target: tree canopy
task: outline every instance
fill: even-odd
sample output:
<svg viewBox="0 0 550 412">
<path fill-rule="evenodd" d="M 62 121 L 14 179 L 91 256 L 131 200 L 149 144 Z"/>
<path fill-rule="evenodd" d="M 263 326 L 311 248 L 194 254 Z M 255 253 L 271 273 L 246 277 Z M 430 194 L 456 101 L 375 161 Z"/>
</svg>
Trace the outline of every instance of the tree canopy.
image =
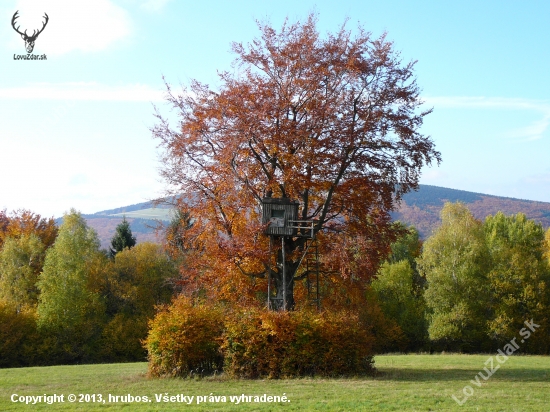
<svg viewBox="0 0 550 412">
<path fill-rule="evenodd" d="M 425 243 L 422 255 L 418 260 L 418 266 L 421 274 L 426 277 L 427 285 L 424 295 L 430 314 L 429 336 L 432 340 L 461 345 L 460 349 L 465 350 L 470 349 L 472 344 L 481 341 L 485 333 L 487 320 L 490 316 L 489 307 L 490 294 L 487 285 L 487 271 L 490 266 L 489 255 L 481 222 L 475 219 L 463 203 L 446 203 L 441 212 L 441 225 Z"/>
<path fill-rule="evenodd" d="M 19 238 L 26 235 L 29 236 L 33 234 L 39 237 L 44 246 L 48 248 L 53 245 L 57 235 L 58 229 L 53 218 L 44 218 L 40 215 L 24 209 L 19 209 L 8 214 L 5 210 L 0 210 L 0 246 L 1 248 L 6 238 Z"/>
<path fill-rule="evenodd" d="M 10 304 L 19 312 L 25 307 L 36 307 L 38 299 L 38 291 L 37 282 L 44 262 L 45 254 L 45 247 L 36 234 L 32 233 L 29 235 L 24 235 L 19 238 L 15 238 L 9 237 L 5 239 L 0 251 L 0 300 L 3 300 Z"/>
<path fill-rule="evenodd" d="M 58 229 L 53 218 L 42 218 L 40 215 L 24 209 L 19 209 L 8 214 L 5 210 L 0 210 L 0 301 L 2 300 L 18 313 L 25 308 L 32 308 L 36 307 L 38 296 L 38 289 L 36 284 L 44 262 L 46 250 L 52 246 L 58 233 Z"/>
<path fill-rule="evenodd" d="M 356 36 L 343 25 L 336 33 L 319 36 L 316 15 L 310 15 L 305 22 L 285 23 L 279 32 L 268 24 L 259 23 L 261 37 L 250 44 L 233 43 L 232 49 L 236 56 L 234 71 L 220 73 L 220 86 L 217 91 L 195 80 L 181 95 L 175 95 L 167 83 L 168 102 L 178 110 L 179 118 L 178 128 L 174 129 L 157 111 L 158 123 L 152 130 L 164 149 L 162 174 L 174 194 L 183 194 L 180 208 L 193 217 L 193 226 L 185 232 L 201 252 L 195 261 L 188 259 L 184 276 L 189 286 L 207 282 L 220 286 L 213 289 L 218 297 L 246 299 L 265 287 L 265 282 L 244 281 L 238 276 L 247 275 L 249 279 L 264 279 L 270 273 L 278 296 L 286 289 L 290 299 L 285 309 L 293 308 L 293 283 L 308 274 L 298 270 L 308 240 L 302 237 L 286 237 L 274 245 L 277 262 L 271 260 L 267 238 L 261 236 L 260 207 L 264 197 L 288 198 L 300 202 L 299 219 L 314 221 L 325 259 L 323 270 L 327 282 L 370 279 L 386 256 L 397 231 L 388 215 L 404 193 L 417 188 L 421 167 L 441 159 L 431 139 L 418 131 L 430 110 L 421 110 L 421 101 L 413 70 L 414 62 L 403 64 L 385 35 L 375 38 L 359 26 Z M 290 281 L 285 287 L 282 282 L 283 267 Z"/>
<path fill-rule="evenodd" d="M 60 227 L 58 236 L 53 246 L 47 251 L 43 271 L 38 282 L 38 286 L 40 293 L 37 310 L 38 316 L 38 325 L 43 329 L 53 331 L 57 337 L 60 350 L 66 350 L 70 355 L 67 360 L 77 359 L 81 356 L 90 356 L 87 352 L 92 345 L 91 342 L 100 334 L 100 325 L 103 320 L 105 308 L 102 299 L 98 290 L 100 274 L 106 262 L 106 257 L 99 249 L 99 241 L 94 230 L 88 227 L 84 219 L 79 213 L 72 209 L 70 213 L 64 215 L 63 223 Z"/>
<path fill-rule="evenodd" d="M 522 327 L 525 320 L 536 319 L 542 327 L 533 338 L 525 344 L 546 352 L 550 346 L 548 342 L 548 325 L 550 301 L 550 294 L 548 288 L 550 284 L 550 272 L 547 261 L 543 258 L 544 250 L 544 231 L 542 225 L 526 218 L 523 213 L 507 216 L 500 212 L 493 216 L 487 217 L 484 223 L 486 237 L 491 256 L 492 267 L 488 274 L 490 288 L 493 298 L 491 303 L 492 317 L 488 324 L 489 332 L 493 337 L 501 342 L 506 342 L 513 338 Z"/>
</svg>

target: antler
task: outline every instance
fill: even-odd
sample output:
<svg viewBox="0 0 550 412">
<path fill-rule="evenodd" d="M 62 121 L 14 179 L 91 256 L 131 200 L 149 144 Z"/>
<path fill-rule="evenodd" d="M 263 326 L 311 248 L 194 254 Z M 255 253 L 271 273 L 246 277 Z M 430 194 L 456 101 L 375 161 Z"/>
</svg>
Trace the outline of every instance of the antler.
<svg viewBox="0 0 550 412">
<path fill-rule="evenodd" d="M 18 30 L 20 26 L 19 25 L 16 29 L 15 24 L 15 20 L 19 17 L 18 15 L 18 11 L 16 11 L 12 18 L 12 26 L 16 32 L 23 36 L 24 36 L 29 39 L 34 39 L 43 31 L 49 20 L 47 13 L 44 13 L 45 22 L 43 22 L 43 26 L 37 33 L 36 30 L 33 30 L 33 34 L 30 36 L 27 35 L 27 30 L 23 33 Z"/>
<path fill-rule="evenodd" d="M 16 11 L 12 18 L 12 26 L 16 32 L 23 36 L 26 36 L 26 30 L 25 33 L 23 33 L 18 30 L 20 26 L 19 25 L 16 29 L 15 24 L 15 20 L 19 17 L 18 15 L 18 11 Z"/>
<path fill-rule="evenodd" d="M 33 31 L 33 36 L 31 37 L 36 37 L 43 31 L 49 20 L 48 14 L 44 13 L 45 16 L 43 16 L 45 19 L 45 23 L 44 21 L 43 26 L 35 35 Z"/>
</svg>

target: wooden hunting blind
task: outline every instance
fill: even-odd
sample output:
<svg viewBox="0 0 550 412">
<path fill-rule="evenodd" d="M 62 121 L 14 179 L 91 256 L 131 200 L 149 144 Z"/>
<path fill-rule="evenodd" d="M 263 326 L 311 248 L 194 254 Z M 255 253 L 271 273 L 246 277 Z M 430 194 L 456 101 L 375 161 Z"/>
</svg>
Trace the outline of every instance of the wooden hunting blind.
<svg viewBox="0 0 550 412">
<path fill-rule="evenodd" d="M 282 297 L 272 296 L 272 284 L 271 270 L 268 271 L 267 297 L 267 305 L 269 309 L 287 307 L 286 289 L 289 282 L 294 282 L 293 277 L 304 262 L 305 277 L 301 277 L 306 281 L 309 300 L 320 310 L 321 301 L 319 291 L 319 255 L 316 234 L 317 229 L 315 220 L 298 220 L 298 214 L 299 202 L 293 201 L 288 198 L 262 198 L 262 223 L 265 227 L 265 234 L 270 237 L 269 253 L 271 257 L 276 238 L 281 244 L 280 255 L 276 251 L 276 256 L 280 256 L 280 261 L 276 264 L 282 269 Z M 285 249 L 285 239 L 295 237 L 305 238 L 300 249 L 302 255 L 296 263 L 297 264 L 287 279 Z"/>
<path fill-rule="evenodd" d="M 262 201 L 262 223 L 267 226 L 265 234 L 272 236 L 296 236 L 297 230 L 293 222 L 297 220 L 299 203 L 288 198 L 264 198 Z"/>
</svg>

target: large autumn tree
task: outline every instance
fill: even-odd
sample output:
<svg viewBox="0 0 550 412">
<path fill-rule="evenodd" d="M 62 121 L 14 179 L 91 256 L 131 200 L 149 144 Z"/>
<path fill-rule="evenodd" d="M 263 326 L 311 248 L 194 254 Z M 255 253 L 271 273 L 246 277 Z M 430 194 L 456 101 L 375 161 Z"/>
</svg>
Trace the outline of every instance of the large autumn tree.
<svg viewBox="0 0 550 412">
<path fill-rule="evenodd" d="M 219 299 L 249 299 L 266 289 L 265 280 L 269 274 L 274 283 L 279 310 L 294 307 L 294 283 L 307 275 L 299 266 L 307 241 L 304 237 L 288 236 L 273 242 L 274 259 L 270 259 L 268 240 L 260 223 L 262 198 L 287 198 L 300 203 L 299 220 L 313 220 L 324 258 L 324 279 L 334 288 L 341 288 L 340 281 L 361 283 L 374 275 L 381 261 L 386 257 L 395 234 L 389 214 L 404 193 L 417 188 L 421 167 L 441 159 L 431 139 L 418 132 L 424 118 L 432 110 L 423 110 L 413 70 L 414 62 L 404 63 L 385 36 L 376 39 L 359 26 L 355 35 L 343 25 L 338 32 L 321 37 L 316 27 L 317 17 L 311 14 L 305 22 L 285 23 L 279 32 L 268 24 L 258 23 L 262 36 L 250 44 L 232 43 L 236 59 L 233 71 L 220 73 L 220 86 L 215 90 L 195 80 L 180 94 L 175 94 L 167 84 L 167 99 L 179 114 L 178 128 L 174 128 L 157 112 L 158 123 L 152 130 L 165 150 L 162 173 L 173 194 L 182 194 L 179 206 L 193 219 L 193 225 L 185 233 L 190 245 L 183 277 L 189 290 L 203 290 Z M 286 294 L 286 308 L 281 303 L 284 290 Z M 283 285 L 283 271 L 288 282 Z"/>
</svg>

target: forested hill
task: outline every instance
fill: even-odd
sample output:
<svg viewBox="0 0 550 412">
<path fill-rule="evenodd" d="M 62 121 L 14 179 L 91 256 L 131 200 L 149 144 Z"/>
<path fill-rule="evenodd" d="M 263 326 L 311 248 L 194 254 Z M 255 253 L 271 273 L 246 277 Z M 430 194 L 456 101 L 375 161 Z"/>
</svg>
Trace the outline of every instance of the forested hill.
<svg viewBox="0 0 550 412">
<path fill-rule="evenodd" d="M 117 214 L 123 215 L 124 214 L 128 215 L 134 212 L 143 212 L 144 210 L 159 209 L 167 209 L 171 207 L 166 203 L 162 203 L 156 204 L 152 201 L 143 202 L 135 204 L 97 212 L 89 216 L 109 216 Z"/>
<path fill-rule="evenodd" d="M 476 218 L 483 220 L 486 216 L 493 215 L 499 211 L 507 215 L 519 213 L 523 213 L 529 218 L 543 224 L 545 228 L 550 227 L 550 203 L 495 196 L 428 185 L 421 185 L 419 190 L 405 195 L 401 204 L 392 215 L 393 218 L 415 226 L 423 238 L 427 238 L 440 223 L 439 213 L 445 202 L 454 202 L 459 201 L 465 203 L 472 212 Z"/>
<path fill-rule="evenodd" d="M 142 203 L 130 205 L 108 210 L 104 210 L 93 214 L 82 214 L 89 226 L 97 232 L 102 248 L 107 249 L 110 245 L 111 240 L 115 233 L 116 226 L 121 223 L 124 217 L 129 222 L 132 232 L 136 237 L 138 243 L 147 241 L 159 243 L 160 239 L 156 232 L 162 225 L 167 223 L 170 219 L 170 211 L 166 205 L 160 205 L 156 206 L 151 202 L 144 202 Z M 55 220 L 58 225 L 62 222 L 63 218 L 59 218 Z"/>
<path fill-rule="evenodd" d="M 159 236 L 163 226 L 171 220 L 171 213 L 170 206 L 166 203 L 156 204 L 152 201 L 148 201 L 140 203 L 129 205 L 107 210 L 100 211 L 93 214 L 82 214 L 89 226 L 96 230 L 101 243 L 101 247 L 107 249 L 110 245 L 111 240 L 115 233 L 116 226 L 121 223 L 124 217 L 130 224 L 131 229 L 136 238 L 138 243 L 147 241 L 154 242 L 160 242 Z M 59 226 L 62 221 L 62 217 L 55 220 Z"/>
<path fill-rule="evenodd" d="M 516 199 L 489 195 L 434 186 L 428 185 L 420 185 L 420 190 L 405 195 L 401 204 L 392 215 L 395 220 L 400 220 L 417 228 L 424 239 L 439 225 L 439 212 L 446 201 L 454 202 L 460 201 L 466 204 L 476 218 L 481 219 L 500 211 L 508 215 L 520 212 L 525 213 L 527 217 L 543 224 L 545 228 L 550 227 L 550 203 Z M 98 212 L 94 214 L 84 216 L 87 220 L 89 225 L 97 231 L 103 247 L 107 247 L 115 231 L 116 226 L 121 222 L 124 215 L 131 224 L 131 228 L 139 241 L 158 241 L 153 228 L 162 223 L 166 224 L 170 219 L 170 212 L 166 205 L 154 207 L 150 201 Z"/>
</svg>

